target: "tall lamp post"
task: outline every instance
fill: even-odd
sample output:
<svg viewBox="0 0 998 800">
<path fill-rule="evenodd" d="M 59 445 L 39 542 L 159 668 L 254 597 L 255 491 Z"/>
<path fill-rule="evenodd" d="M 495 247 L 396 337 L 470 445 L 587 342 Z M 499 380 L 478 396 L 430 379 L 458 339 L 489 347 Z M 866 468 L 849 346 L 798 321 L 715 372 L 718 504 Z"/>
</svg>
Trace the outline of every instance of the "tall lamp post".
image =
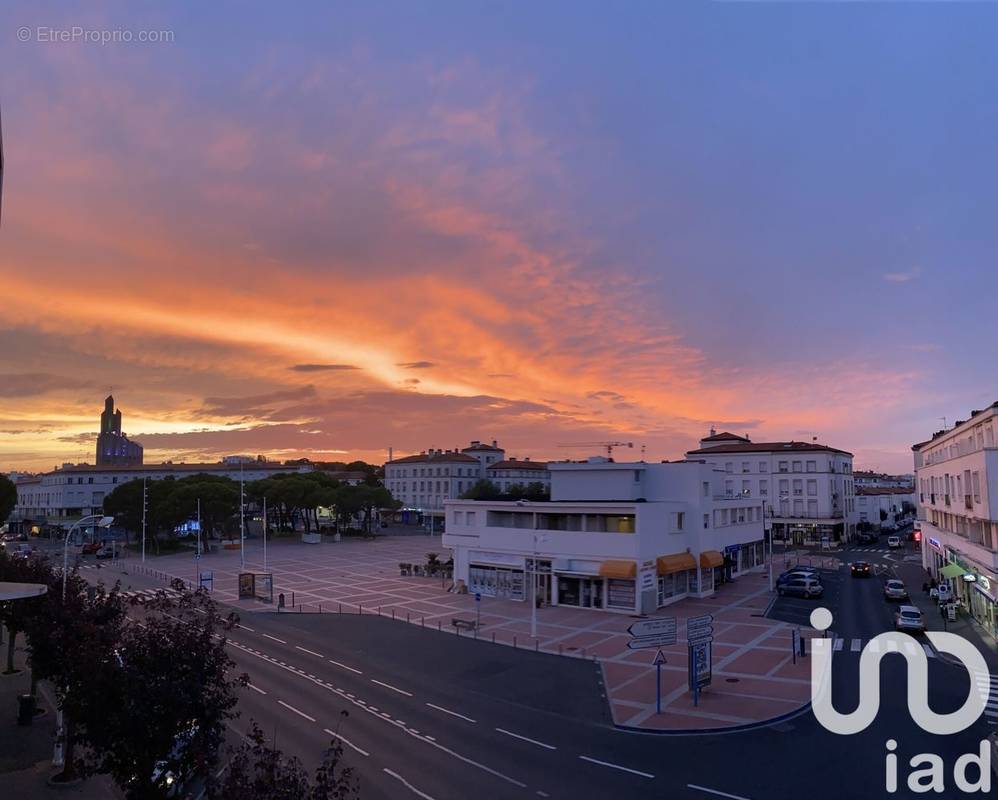
<svg viewBox="0 0 998 800">
<path fill-rule="evenodd" d="M 762 506 L 764 529 L 764 535 L 768 540 L 769 546 L 768 575 L 769 591 L 772 592 L 774 588 L 773 573 L 773 532 L 772 528 L 773 510 L 772 505 L 763 502 Z"/>
<path fill-rule="evenodd" d="M 533 537 L 533 554 L 531 574 L 531 637 L 536 638 L 537 617 L 538 583 L 537 579 L 538 575 L 537 565 L 538 557 L 538 544 L 547 541 L 547 536 L 534 532 Z"/>
<path fill-rule="evenodd" d="M 97 527 L 104 528 L 108 528 L 114 521 L 114 516 L 105 516 L 101 514 L 85 516 L 73 524 L 68 531 L 64 540 L 64 557 L 62 581 L 62 599 L 65 600 L 67 587 L 68 559 L 68 543 L 74 531 L 84 523 L 93 520 L 98 520 Z"/>
</svg>

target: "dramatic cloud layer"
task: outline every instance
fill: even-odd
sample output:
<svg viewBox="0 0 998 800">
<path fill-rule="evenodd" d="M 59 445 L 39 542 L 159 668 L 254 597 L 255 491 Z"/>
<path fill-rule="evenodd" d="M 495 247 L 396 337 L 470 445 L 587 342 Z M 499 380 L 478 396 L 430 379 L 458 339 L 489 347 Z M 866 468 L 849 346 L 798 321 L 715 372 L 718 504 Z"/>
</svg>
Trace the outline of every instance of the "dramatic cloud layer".
<svg viewBox="0 0 998 800">
<path fill-rule="evenodd" d="M 225 5 L 176 14 L 118 3 L 63 18 L 24 2 L 4 9 L 4 30 L 39 26 L 173 30 L 172 43 L 111 46 L 9 42 L 0 50 L 6 166 L 0 274 L 5 302 L 0 324 L 0 467 L 37 469 L 88 457 L 103 396 L 113 390 L 128 430 L 154 458 L 214 459 L 229 453 L 383 459 L 389 446 L 399 453 L 497 438 L 514 454 L 538 458 L 582 455 L 558 444 L 619 438 L 645 445 L 648 458 L 677 458 L 713 425 L 760 438 L 811 438 L 856 451 L 861 465 L 906 470 L 910 445 L 950 418 L 992 400 L 994 378 L 957 336 L 973 320 L 978 345 L 996 345 L 994 187 L 996 108 L 978 101 L 998 90 L 998 57 L 985 31 L 995 9 L 861 6 L 839 9 L 714 3 L 603 16 L 581 7 L 540 7 L 497 28 L 464 4 L 439 10 L 268 6 L 249 16 Z"/>
</svg>

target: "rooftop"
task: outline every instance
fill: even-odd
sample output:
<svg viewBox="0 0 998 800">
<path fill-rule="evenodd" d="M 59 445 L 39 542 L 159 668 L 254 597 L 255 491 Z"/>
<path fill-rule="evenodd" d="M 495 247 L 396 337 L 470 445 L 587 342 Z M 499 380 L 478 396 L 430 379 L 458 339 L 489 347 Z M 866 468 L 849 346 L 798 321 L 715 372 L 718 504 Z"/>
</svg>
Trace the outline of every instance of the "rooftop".
<svg viewBox="0 0 998 800">
<path fill-rule="evenodd" d="M 829 452 L 852 456 L 850 452 L 815 443 L 799 442 L 760 442 L 756 443 L 744 441 L 730 444 L 724 444 L 687 451 L 687 455 L 713 455 L 721 453 L 749 453 L 812 452 Z"/>
<path fill-rule="evenodd" d="M 488 470 L 511 469 L 530 470 L 547 471 L 548 467 L 547 462 L 532 461 L 528 459 L 508 459 L 489 465 Z"/>
</svg>

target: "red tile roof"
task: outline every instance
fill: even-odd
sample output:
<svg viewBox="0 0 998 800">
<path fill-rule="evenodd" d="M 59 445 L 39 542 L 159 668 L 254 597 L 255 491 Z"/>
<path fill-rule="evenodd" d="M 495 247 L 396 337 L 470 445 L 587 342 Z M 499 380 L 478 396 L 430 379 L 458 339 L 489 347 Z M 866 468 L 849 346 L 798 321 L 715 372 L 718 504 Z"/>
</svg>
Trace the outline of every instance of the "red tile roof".
<svg viewBox="0 0 998 800">
<path fill-rule="evenodd" d="M 385 464 L 387 465 L 436 462 L 434 463 L 452 463 L 456 462 L 465 463 L 479 463 L 478 459 L 461 453 L 450 451 L 452 452 L 432 453 L 424 453 L 395 459 Z"/>
<path fill-rule="evenodd" d="M 529 470 L 547 471 L 547 463 L 527 460 L 507 459 L 488 466 L 488 470 L 510 469 Z"/>
<path fill-rule="evenodd" d="M 815 443 L 797 442 L 767 442 L 755 443 L 750 442 L 746 443 L 737 443 L 715 446 L 687 451 L 686 455 L 711 455 L 723 453 L 756 453 L 826 452 L 837 453 L 852 456 L 850 452 Z"/>
<path fill-rule="evenodd" d="M 747 437 L 740 436 L 726 431 L 719 433 L 704 438 L 700 441 L 707 442 L 733 441 L 746 442 L 746 443 L 750 441 Z"/>
<path fill-rule="evenodd" d="M 876 487 L 856 486 L 855 491 L 856 495 L 865 495 L 863 496 L 878 495 L 914 494 L 914 487 Z"/>
</svg>

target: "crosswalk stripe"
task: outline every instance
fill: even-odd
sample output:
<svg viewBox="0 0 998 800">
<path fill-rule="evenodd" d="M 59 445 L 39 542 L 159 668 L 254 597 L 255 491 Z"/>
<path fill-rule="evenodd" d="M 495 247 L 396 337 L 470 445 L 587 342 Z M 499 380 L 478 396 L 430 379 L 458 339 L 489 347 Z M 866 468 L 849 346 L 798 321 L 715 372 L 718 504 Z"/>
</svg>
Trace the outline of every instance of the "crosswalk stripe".
<svg viewBox="0 0 998 800">
<path fill-rule="evenodd" d="M 859 652 L 862 647 L 862 639 L 853 638 L 852 640 L 850 650 L 853 652 Z"/>
<path fill-rule="evenodd" d="M 840 651 L 843 649 L 844 641 L 843 639 L 836 639 L 833 644 L 833 651 Z"/>
</svg>

